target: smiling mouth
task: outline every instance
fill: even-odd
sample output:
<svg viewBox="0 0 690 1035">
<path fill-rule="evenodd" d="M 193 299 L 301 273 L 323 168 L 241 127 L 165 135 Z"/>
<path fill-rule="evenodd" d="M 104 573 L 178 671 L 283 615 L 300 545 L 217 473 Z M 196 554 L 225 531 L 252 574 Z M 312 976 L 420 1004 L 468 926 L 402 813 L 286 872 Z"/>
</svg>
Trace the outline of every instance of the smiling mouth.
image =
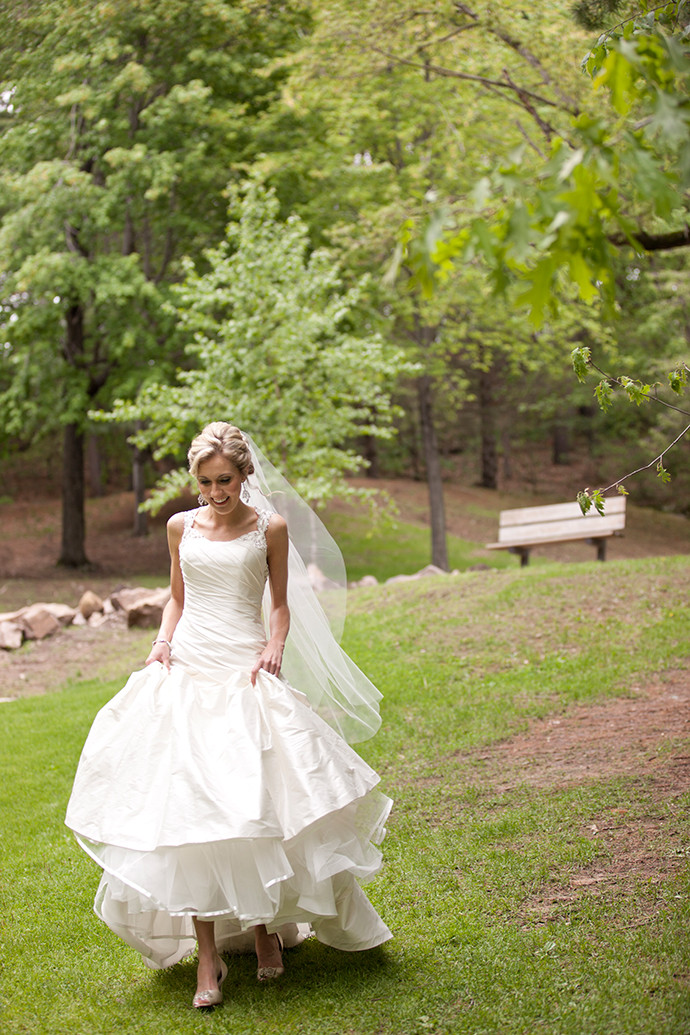
<svg viewBox="0 0 690 1035">
<path fill-rule="evenodd" d="M 212 502 L 216 505 L 222 505 L 228 501 L 230 497 L 225 497 L 225 498 L 221 500 L 217 500 L 212 498 Z"/>
</svg>

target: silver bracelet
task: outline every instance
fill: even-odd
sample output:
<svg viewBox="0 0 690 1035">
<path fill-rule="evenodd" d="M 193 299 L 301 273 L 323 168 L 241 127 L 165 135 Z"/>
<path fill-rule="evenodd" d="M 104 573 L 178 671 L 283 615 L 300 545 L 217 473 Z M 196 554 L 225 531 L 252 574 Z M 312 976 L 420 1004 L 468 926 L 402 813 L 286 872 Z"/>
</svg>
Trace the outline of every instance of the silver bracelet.
<svg viewBox="0 0 690 1035">
<path fill-rule="evenodd" d="M 163 643 L 167 645 L 172 654 L 172 645 L 167 639 L 161 638 L 157 638 L 152 641 L 152 646 L 158 643 Z"/>
</svg>

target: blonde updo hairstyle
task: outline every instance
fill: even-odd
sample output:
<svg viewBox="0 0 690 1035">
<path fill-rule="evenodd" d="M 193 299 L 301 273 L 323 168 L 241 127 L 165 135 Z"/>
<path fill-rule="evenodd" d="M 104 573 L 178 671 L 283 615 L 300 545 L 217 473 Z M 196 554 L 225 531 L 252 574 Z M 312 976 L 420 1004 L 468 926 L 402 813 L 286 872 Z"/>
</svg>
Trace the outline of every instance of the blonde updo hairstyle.
<svg viewBox="0 0 690 1035">
<path fill-rule="evenodd" d="M 189 470 L 192 476 L 196 478 L 201 464 L 215 456 L 220 455 L 227 459 L 236 467 L 243 479 L 254 472 L 249 446 L 238 428 L 228 423 L 219 421 L 207 425 L 193 440 L 187 454 Z"/>
</svg>

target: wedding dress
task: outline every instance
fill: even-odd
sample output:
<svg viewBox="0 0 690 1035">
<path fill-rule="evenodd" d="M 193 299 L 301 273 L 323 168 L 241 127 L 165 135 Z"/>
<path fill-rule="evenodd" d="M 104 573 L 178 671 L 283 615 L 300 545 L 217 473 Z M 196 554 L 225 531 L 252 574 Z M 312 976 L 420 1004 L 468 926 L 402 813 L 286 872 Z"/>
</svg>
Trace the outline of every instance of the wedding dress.
<svg viewBox="0 0 690 1035">
<path fill-rule="evenodd" d="M 195 511 L 187 512 L 179 553 L 185 588 L 184 610 L 173 636 L 171 670 L 156 662 L 132 674 L 124 688 L 97 714 L 81 756 L 65 820 L 81 846 L 103 869 L 94 909 L 107 925 L 155 967 L 169 967 L 194 951 L 196 944 L 192 916 L 215 921 L 218 949 L 247 948 L 253 943 L 251 928 L 258 923 L 283 934 L 289 946 L 310 930 L 324 943 L 342 950 L 367 950 L 392 936 L 359 886 L 378 872 L 390 800 L 375 788 L 380 778 L 285 679 L 260 670 L 253 686 L 249 672 L 267 642 L 261 610 L 268 572 L 265 533 L 271 514 L 257 510 L 257 529 L 230 541 L 209 540 L 195 527 Z"/>
</svg>

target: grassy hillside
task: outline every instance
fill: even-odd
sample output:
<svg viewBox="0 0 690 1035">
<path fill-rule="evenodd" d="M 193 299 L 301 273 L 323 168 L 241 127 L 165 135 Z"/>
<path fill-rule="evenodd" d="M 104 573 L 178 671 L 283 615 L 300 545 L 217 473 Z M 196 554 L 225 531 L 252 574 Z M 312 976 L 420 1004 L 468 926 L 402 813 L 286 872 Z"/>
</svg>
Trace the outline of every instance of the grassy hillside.
<svg viewBox="0 0 690 1035">
<path fill-rule="evenodd" d="M 73 682 L 57 693 L 0 706 L 0 770 L 3 920 L 0 1024 L 7 1032 L 37 1035 L 120 1032 L 147 1035 L 278 1032 L 288 1035 L 479 1035 L 584 1035 L 677 1035 L 690 1030 L 689 878 L 690 834 L 688 784 L 677 777 L 688 754 L 687 682 L 690 557 L 484 571 L 357 591 L 352 594 L 346 646 L 384 692 L 382 730 L 358 749 L 381 772 L 384 789 L 395 798 L 382 873 L 368 890 L 395 935 L 382 950 L 346 956 L 312 941 L 286 955 L 287 977 L 273 987 L 258 987 L 251 958 L 233 960 L 224 1007 L 203 1018 L 191 1011 L 194 961 L 162 973 L 151 972 L 93 916 L 90 907 L 98 875 L 61 823 L 78 754 L 94 712 L 122 683 Z M 569 765 L 543 766 L 541 741 L 528 738 L 536 725 L 579 729 Z M 682 706 L 674 723 L 639 750 L 633 743 L 652 700 L 672 710 L 674 696 Z M 595 751 L 596 742 L 628 708 L 637 721 L 614 729 Z"/>
<path fill-rule="evenodd" d="M 356 512 L 343 513 L 335 511 L 328 514 L 327 521 L 329 530 L 338 543 L 346 563 L 349 581 L 356 581 L 368 574 L 373 574 L 381 581 L 401 573 L 412 573 L 420 570 L 430 562 L 430 530 L 422 524 L 401 519 L 385 520 L 373 524 L 366 513 Z M 505 551 L 489 553 L 481 544 L 449 533 L 447 537 L 449 568 L 462 571 L 480 564 L 497 568 L 514 567 L 517 561 Z"/>
</svg>

